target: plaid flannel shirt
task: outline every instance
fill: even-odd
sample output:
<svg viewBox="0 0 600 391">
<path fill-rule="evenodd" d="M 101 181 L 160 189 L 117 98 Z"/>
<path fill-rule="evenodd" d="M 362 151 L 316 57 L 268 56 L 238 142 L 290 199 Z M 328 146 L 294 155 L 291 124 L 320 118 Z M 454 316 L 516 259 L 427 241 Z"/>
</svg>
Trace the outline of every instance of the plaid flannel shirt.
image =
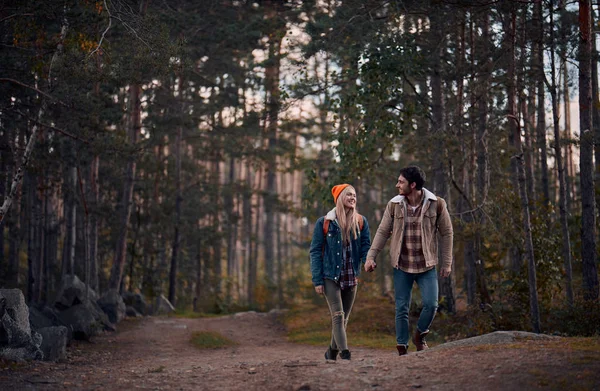
<svg viewBox="0 0 600 391">
<path fill-rule="evenodd" d="M 421 232 L 423 203 L 423 198 L 419 204 L 415 209 L 406 203 L 405 228 L 403 242 L 398 263 L 398 268 L 403 271 L 409 273 L 421 273 L 432 269 L 432 267 L 427 267 L 423 251 Z"/>
<path fill-rule="evenodd" d="M 340 288 L 344 289 L 353 287 L 357 285 L 357 281 L 352 264 L 351 249 L 351 245 L 344 245 L 343 250 L 343 264 L 341 273 L 340 278 Z"/>
</svg>

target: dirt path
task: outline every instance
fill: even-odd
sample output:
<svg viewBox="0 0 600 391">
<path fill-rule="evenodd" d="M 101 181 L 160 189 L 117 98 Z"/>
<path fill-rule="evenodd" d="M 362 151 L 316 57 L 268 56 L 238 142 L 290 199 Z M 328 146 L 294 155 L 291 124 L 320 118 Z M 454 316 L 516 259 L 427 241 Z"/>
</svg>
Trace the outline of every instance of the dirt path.
<svg viewBox="0 0 600 391">
<path fill-rule="evenodd" d="M 125 321 L 119 325 L 119 332 L 99 336 L 91 343 L 75 343 L 69 350 L 69 357 L 66 363 L 34 362 L 7 367 L 0 371 L 0 390 L 38 389 L 129 390 L 135 389 L 156 390 L 393 390 L 418 388 L 436 390 L 483 390 L 568 389 L 572 388 L 600 390 L 600 352 L 568 349 L 557 343 L 529 340 L 509 345 L 466 346 L 449 349 L 435 349 L 399 357 L 393 351 L 358 348 L 352 349 L 353 359 L 349 362 L 326 362 L 323 357 L 325 348 L 286 343 L 283 327 L 276 320 L 275 315 L 250 313 L 243 313 L 220 318 L 184 319 L 148 317 L 140 321 Z M 210 350 L 198 350 L 189 343 L 193 331 L 215 330 L 239 343 L 236 347 Z"/>
</svg>

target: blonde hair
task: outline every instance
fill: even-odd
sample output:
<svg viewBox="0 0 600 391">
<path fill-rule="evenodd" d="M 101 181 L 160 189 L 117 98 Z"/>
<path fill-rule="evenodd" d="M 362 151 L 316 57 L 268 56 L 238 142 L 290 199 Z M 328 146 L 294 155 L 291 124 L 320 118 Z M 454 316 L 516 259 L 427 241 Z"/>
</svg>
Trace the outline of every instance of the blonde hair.
<svg viewBox="0 0 600 391">
<path fill-rule="evenodd" d="M 340 194 L 337 199 L 335 210 L 336 210 L 336 217 L 342 233 L 342 237 L 345 243 L 349 243 L 352 234 L 353 239 L 357 239 L 360 231 L 360 225 L 359 221 L 362 217 L 358 212 L 356 207 L 348 209 L 344 208 L 343 201 L 348 191 L 353 190 L 356 194 L 356 190 L 349 184 Z"/>
</svg>

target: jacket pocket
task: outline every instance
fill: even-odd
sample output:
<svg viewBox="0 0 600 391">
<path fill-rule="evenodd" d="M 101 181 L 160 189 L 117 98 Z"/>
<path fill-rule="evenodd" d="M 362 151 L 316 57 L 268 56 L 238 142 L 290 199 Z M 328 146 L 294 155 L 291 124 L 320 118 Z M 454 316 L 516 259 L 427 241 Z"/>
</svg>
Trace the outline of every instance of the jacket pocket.
<svg viewBox="0 0 600 391">
<path fill-rule="evenodd" d="M 423 224 L 425 229 L 428 229 L 433 232 L 435 231 L 435 225 L 437 221 L 437 213 L 435 209 L 431 211 L 431 206 L 425 213 L 423 217 Z"/>
</svg>

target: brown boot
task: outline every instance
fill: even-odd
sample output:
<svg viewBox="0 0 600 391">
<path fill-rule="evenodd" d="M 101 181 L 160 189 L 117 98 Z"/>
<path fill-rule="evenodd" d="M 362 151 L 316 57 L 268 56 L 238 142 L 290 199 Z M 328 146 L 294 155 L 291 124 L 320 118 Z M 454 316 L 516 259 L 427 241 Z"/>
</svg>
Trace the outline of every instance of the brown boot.
<svg viewBox="0 0 600 391">
<path fill-rule="evenodd" d="M 407 347 L 406 345 L 402 345 L 398 344 L 397 347 L 398 352 L 399 356 L 406 355 L 407 353 Z"/>
<path fill-rule="evenodd" d="M 421 351 L 423 350 L 430 349 L 429 348 L 425 340 L 425 338 L 429 332 L 429 330 L 424 332 L 420 332 L 417 328 L 413 337 L 413 343 L 415 344 L 416 348 L 417 351 Z"/>
</svg>

